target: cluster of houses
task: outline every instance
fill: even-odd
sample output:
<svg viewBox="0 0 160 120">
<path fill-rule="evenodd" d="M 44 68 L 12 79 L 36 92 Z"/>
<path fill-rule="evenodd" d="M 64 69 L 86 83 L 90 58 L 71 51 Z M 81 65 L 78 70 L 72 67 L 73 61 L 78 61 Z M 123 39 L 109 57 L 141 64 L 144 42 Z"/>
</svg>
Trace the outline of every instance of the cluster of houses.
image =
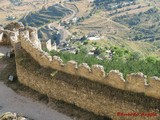
<svg viewBox="0 0 160 120">
<path fill-rule="evenodd" d="M 68 52 L 74 54 L 78 54 L 80 50 L 78 47 L 75 47 L 71 45 L 69 41 L 67 41 L 59 42 L 61 43 L 57 45 L 55 41 L 53 41 L 50 39 L 47 41 L 41 41 L 42 47 L 42 49 L 46 49 L 46 48 L 50 51 L 54 50 L 57 51 Z M 99 53 L 97 47 L 96 47 L 92 46 L 94 47 L 88 48 L 89 49 L 87 54 L 91 56 L 95 56 L 97 59 L 102 60 L 106 59 L 111 60 L 112 60 L 113 56 L 115 53 L 112 51 L 108 49 L 107 49 L 104 51 L 103 52 L 104 56 L 103 54 L 103 58 L 100 54 L 102 53 Z M 84 42 L 80 42 L 82 43 L 83 46 L 84 44 Z"/>
<path fill-rule="evenodd" d="M 101 39 L 100 35 L 101 36 L 98 31 L 93 31 L 91 32 L 87 35 L 86 36 L 87 40 L 96 41 L 96 40 L 100 40 Z"/>
<path fill-rule="evenodd" d="M 104 53 L 105 55 L 102 57 L 99 56 L 99 54 L 97 54 L 97 49 L 98 48 L 94 47 L 90 49 L 88 53 L 88 55 L 96 56 L 97 59 L 101 60 L 106 59 L 110 59 L 111 60 L 112 59 L 114 54 L 116 53 L 110 50 L 106 49 Z"/>
<path fill-rule="evenodd" d="M 71 38 L 70 41 L 65 41 L 61 41 L 58 43 L 55 41 L 50 39 L 48 40 L 41 40 L 42 45 L 42 49 L 48 49 L 50 51 L 54 50 L 57 51 L 69 52 L 70 53 L 77 54 L 79 50 L 78 48 L 74 47 L 70 44 L 70 42 L 71 40 L 72 42 L 76 42 L 80 41 L 83 45 L 84 42 L 82 41 L 87 40 L 92 41 L 96 40 L 100 40 L 100 38 L 101 40 L 100 35 L 98 31 L 93 31 L 89 33 L 85 36 L 74 36 L 74 34 Z M 93 47 L 93 48 L 89 50 L 88 55 L 93 55 L 98 57 L 98 59 L 102 59 L 100 58 L 99 58 L 95 51 L 96 51 L 96 47 Z M 110 56 L 107 58 L 112 58 L 113 54 L 111 51 L 106 51 L 106 54 Z"/>
</svg>

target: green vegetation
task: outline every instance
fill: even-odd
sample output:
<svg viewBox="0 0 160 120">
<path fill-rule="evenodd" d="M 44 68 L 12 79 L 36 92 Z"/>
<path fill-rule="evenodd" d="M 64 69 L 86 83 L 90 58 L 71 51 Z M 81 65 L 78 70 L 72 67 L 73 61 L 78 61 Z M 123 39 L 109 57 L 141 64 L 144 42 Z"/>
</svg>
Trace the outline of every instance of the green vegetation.
<svg viewBox="0 0 160 120">
<path fill-rule="evenodd" d="M 118 70 L 124 74 L 124 76 L 131 73 L 142 72 L 146 75 L 151 76 L 160 76 L 160 60 L 154 57 L 148 57 L 144 59 L 140 59 L 140 55 L 137 53 L 133 53 L 126 50 L 115 47 L 111 48 L 111 50 L 116 54 L 114 54 L 112 59 L 110 61 L 109 59 L 101 60 L 97 59 L 95 56 L 91 56 L 84 53 L 83 50 L 78 53 L 79 54 L 74 54 L 66 52 L 62 52 L 52 51 L 48 53 L 52 56 L 56 55 L 60 57 L 65 63 L 70 60 L 74 60 L 80 64 L 83 63 L 88 63 L 89 66 L 91 66 L 95 64 L 99 64 L 103 66 L 104 66 L 105 71 L 108 72 L 111 70 Z"/>
</svg>

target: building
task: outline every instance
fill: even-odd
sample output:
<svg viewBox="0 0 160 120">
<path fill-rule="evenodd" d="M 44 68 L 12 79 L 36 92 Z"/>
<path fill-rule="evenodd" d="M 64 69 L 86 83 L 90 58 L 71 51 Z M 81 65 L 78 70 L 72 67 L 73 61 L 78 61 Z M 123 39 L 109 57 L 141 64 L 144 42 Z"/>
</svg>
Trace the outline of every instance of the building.
<svg viewBox="0 0 160 120">
<path fill-rule="evenodd" d="M 47 42 L 47 40 L 41 40 L 41 45 L 43 50 L 48 49 L 46 50 L 52 51 L 53 50 L 57 50 L 57 46 L 56 42 L 52 42 L 52 40 L 50 38 Z"/>
</svg>

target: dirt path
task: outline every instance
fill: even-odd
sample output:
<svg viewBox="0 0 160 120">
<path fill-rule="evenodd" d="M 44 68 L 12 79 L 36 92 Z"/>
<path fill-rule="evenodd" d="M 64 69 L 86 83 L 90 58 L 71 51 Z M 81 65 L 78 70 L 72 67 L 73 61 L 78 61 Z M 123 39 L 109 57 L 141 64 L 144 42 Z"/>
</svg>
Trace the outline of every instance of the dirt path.
<svg viewBox="0 0 160 120">
<path fill-rule="evenodd" d="M 50 108 L 43 104 L 36 101 L 34 101 L 28 98 L 21 96 L 16 93 L 11 89 L 7 87 L 1 82 L 0 83 L 0 114 L 1 114 L 8 111 L 13 112 L 15 112 L 23 115 L 27 117 L 31 118 L 35 120 L 70 120 L 72 119 Z"/>
<path fill-rule="evenodd" d="M 66 116 L 61 113 L 60 113 L 46 105 L 45 104 L 38 101 L 33 100 L 33 99 L 22 96 L 13 91 L 11 88 L 7 87 L 6 86 L 3 82 L 0 82 L 0 114 L 7 112 L 11 112 L 21 114 L 29 118 L 36 120 L 70 120 L 72 119 Z M 10 47 L 4 47 L 0 46 L 0 57 L 5 56 L 3 55 L 7 54 L 5 53 L 10 51 Z M 5 68 L 7 64 L 0 62 L 0 73 L 1 75 L 1 71 Z"/>
</svg>

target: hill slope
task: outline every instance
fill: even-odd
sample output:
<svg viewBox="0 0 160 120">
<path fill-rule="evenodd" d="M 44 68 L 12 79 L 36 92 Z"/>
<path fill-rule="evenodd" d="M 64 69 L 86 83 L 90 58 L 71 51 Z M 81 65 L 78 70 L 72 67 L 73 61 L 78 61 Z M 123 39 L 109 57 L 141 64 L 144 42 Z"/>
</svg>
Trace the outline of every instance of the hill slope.
<svg viewBox="0 0 160 120">
<path fill-rule="evenodd" d="M 19 21 L 23 23 L 23 24 L 27 26 L 38 27 L 45 25 L 48 23 L 52 22 L 53 21 L 59 20 L 65 16 L 71 13 L 71 11 L 65 8 L 58 4 L 56 4 L 47 8 L 43 8 L 40 10 L 36 12 L 32 13 L 32 12 L 25 16 L 21 19 Z"/>
<path fill-rule="evenodd" d="M 96 13 L 91 15 L 89 19 L 86 19 L 78 25 L 71 28 L 72 33 L 76 33 L 80 34 L 85 35 L 93 31 L 97 31 L 101 36 L 104 36 L 102 41 L 98 41 L 99 44 L 103 43 L 103 45 L 108 46 L 115 46 L 124 47 L 132 51 L 141 53 L 144 56 L 156 56 L 160 57 L 160 41 L 159 28 L 160 10 L 159 12 L 160 1 L 156 0 L 151 1 L 149 0 L 95 0 L 93 4 L 96 9 Z"/>
</svg>

